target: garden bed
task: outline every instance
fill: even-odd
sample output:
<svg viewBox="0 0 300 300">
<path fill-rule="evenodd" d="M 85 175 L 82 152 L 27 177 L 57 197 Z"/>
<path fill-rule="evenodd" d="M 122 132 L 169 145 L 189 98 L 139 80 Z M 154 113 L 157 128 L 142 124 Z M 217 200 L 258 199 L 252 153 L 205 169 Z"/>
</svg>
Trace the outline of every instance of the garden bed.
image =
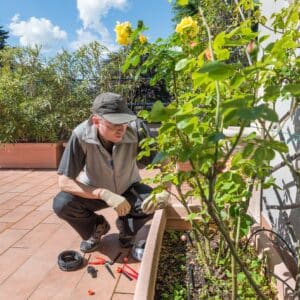
<svg viewBox="0 0 300 300">
<path fill-rule="evenodd" d="M 167 253 L 172 259 L 177 255 L 179 265 L 186 266 L 181 269 L 185 270 L 181 282 L 182 289 L 179 284 L 176 289 L 178 293 L 178 297 L 182 294 L 187 293 L 188 271 L 188 264 L 196 261 L 194 252 L 191 250 L 187 251 L 190 247 L 187 242 L 183 243 L 180 239 L 175 238 L 175 245 L 185 253 L 186 261 L 184 265 L 181 260 L 182 253 L 175 254 L 175 246 L 171 246 L 167 251 L 164 247 L 163 238 L 165 233 L 169 230 L 177 230 L 181 231 L 190 229 L 188 223 L 183 220 L 184 216 L 184 209 L 178 205 L 174 205 L 165 210 L 159 210 L 155 213 L 149 233 L 139 274 L 139 278 L 135 289 L 134 300 L 149 299 L 154 299 L 157 297 L 155 289 L 157 278 L 161 277 L 165 282 L 169 275 L 158 275 L 162 268 L 160 257 L 164 257 Z M 270 242 L 264 232 L 260 232 L 253 241 L 253 246 L 256 248 L 253 254 L 257 259 L 258 253 L 266 255 L 265 259 L 268 264 L 268 275 L 273 276 L 278 279 L 276 282 L 277 299 L 291 299 L 295 281 L 287 268 L 275 249 L 271 247 Z M 202 275 L 197 279 L 198 273 L 202 274 L 200 266 L 195 265 L 194 272 L 196 290 L 201 288 L 201 284 L 207 288 L 216 286 L 216 282 L 210 282 L 209 285 Z M 172 269 L 175 266 L 173 262 L 170 264 L 164 263 L 170 271 L 171 276 L 168 282 L 174 277 Z M 175 271 L 176 280 L 180 276 Z M 162 287 L 161 290 L 165 289 L 167 292 L 167 287 Z M 257 224 L 252 228 L 257 229 Z M 218 276 L 224 276 L 222 272 Z M 193 211 L 197 207 L 192 207 Z M 180 299 L 186 299 L 188 298 L 177 298 Z M 163 284 L 158 282 L 160 286 Z M 221 278 L 221 282 L 224 280 Z"/>
<path fill-rule="evenodd" d="M 197 252 L 191 236 L 189 232 L 173 231 L 166 231 L 163 238 L 160 257 L 155 290 L 155 295 L 154 299 L 175 299 L 179 300 L 190 299 L 231 299 L 231 284 L 230 271 L 220 268 L 214 270 L 210 277 L 204 275 L 205 273 L 203 267 L 197 263 Z M 262 264 L 258 263 L 257 256 L 254 248 L 252 248 L 251 255 L 247 260 L 261 286 L 263 286 L 264 294 L 270 299 L 275 299 L 276 291 L 276 287 L 268 275 L 267 266 L 266 262 Z M 255 293 L 251 288 L 241 273 L 238 276 L 238 299 L 256 299 Z M 217 239 L 215 239 L 212 246 L 216 251 L 218 246 Z"/>
</svg>

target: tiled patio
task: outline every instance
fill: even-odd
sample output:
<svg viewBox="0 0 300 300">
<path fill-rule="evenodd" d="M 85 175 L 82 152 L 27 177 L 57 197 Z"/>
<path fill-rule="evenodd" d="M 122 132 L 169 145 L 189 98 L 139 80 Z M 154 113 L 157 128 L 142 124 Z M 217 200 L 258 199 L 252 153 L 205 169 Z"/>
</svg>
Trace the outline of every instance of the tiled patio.
<svg viewBox="0 0 300 300">
<path fill-rule="evenodd" d="M 103 238 L 103 242 L 98 251 L 92 254 L 90 261 L 97 255 L 110 260 L 114 258 L 118 252 L 122 251 L 123 255 L 111 268 L 115 274 L 115 279 L 110 275 L 104 266 L 95 266 L 98 271 L 97 278 L 93 278 L 87 273 L 86 266 L 79 270 L 71 272 L 64 272 L 59 269 L 57 263 L 57 256 L 61 251 L 70 249 L 79 251 L 80 238 L 70 226 L 56 217 L 52 210 L 52 199 L 58 191 L 56 171 L 20 170 L 0 170 L 0 299 L 99 299 L 104 300 L 108 299 L 119 300 L 133 299 L 136 280 L 129 281 L 126 277 L 116 272 L 117 267 L 122 265 L 122 259 L 130 251 L 118 248 L 117 230 L 114 224 L 116 213 L 110 207 L 104 211 L 105 215 L 112 225 L 110 232 Z M 132 260 L 129 255 L 129 262 L 131 267 L 138 271 L 140 264 Z M 140 237 L 145 237 L 147 226 L 140 233 Z M 89 288 L 95 292 L 93 296 L 88 295 Z"/>
</svg>

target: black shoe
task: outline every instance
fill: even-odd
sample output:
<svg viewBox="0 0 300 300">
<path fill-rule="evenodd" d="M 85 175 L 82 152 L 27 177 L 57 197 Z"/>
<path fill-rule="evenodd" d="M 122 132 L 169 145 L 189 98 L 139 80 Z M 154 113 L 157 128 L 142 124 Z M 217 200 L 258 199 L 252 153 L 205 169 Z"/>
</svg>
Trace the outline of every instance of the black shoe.
<svg viewBox="0 0 300 300">
<path fill-rule="evenodd" d="M 126 230 L 126 226 L 123 220 L 118 218 L 116 221 L 116 225 L 119 231 L 119 244 L 121 248 L 129 248 L 133 246 L 134 244 L 134 239 L 136 237 L 132 234 L 128 234 Z"/>
<path fill-rule="evenodd" d="M 85 253 L 93 252 L 94 251 L 99 247 L 101 239 L 101 237 L 107 233 L 110 229 L 110 225 L 109 224 L 103 216 L 102 222 L 95 225 L 95 228 L 93 233 L 89 239 L 87 240 L 83 240 L 80 245 L 80 250 Z"/>
</svg>

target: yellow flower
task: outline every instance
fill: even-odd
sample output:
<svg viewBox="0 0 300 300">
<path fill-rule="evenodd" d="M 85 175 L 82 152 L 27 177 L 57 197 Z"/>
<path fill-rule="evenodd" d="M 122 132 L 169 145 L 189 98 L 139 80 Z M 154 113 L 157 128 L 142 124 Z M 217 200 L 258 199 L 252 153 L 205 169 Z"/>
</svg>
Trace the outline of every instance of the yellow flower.
<svg viewBox="0 0 300 300">
<path fill-rule="evenodd" d="M 140 43 L 142 44 L 147 43 L 147 37 L 144 35 L 140 35 L 139 38 Z"/>
<path fill-rule="evenodd" d="M 180 34 L 181 35 L 185 35 L 185 34 L 190 38 L 194 38 L 197 34 L 199 30 L 197 21 L 194 21 L 191 16 L 187 17 L 184 17 L 179 24 L 177 24 L 176 28 L 176 32 Z"/>
<path fill-rule="evenodd" d="M 130 45 L 132 41 L 131 42 L 130 36 L 132 32 L 132 30 L 131 23 L 127 21 L 128 22 L 119 23 L 118 21 L 117 23 L 114 30 L 116 33 L 116 41 L 121 45 L 126 46 Z"/>
</svg>

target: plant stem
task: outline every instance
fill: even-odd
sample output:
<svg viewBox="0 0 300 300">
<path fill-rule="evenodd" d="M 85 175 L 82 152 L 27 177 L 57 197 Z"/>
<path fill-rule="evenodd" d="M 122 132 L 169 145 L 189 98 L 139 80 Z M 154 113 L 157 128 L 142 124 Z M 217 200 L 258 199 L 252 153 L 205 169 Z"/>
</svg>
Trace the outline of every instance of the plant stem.
<svg viewBox="0 0 300 300">
<path fill-rule="evenodd" d="M 242 122 L 241 126 L 239 130 L 239 132 L 231 148 L 227 154 L 226 155 L 224 159 L 224 163 L 226 164 L 226 163 L 234 151 L 240 140 L 242 136 L 243 131 L 245 127 L 245 122 Z"/>
<path fill-rule="evenodd" d="M 237 294 L 237 283 L 236 266 L 236 261 L 234 256 L 232 254 L 231 257 L 231 267 L 232 285 L 232 294 L 231 298 L 232 300 L 236 300 Z M 233 241 L 234 235 L 234 228 L 233 224 L 232 225 L 232 230 L 230 232 L 230 237 Z M 231 220 L 231 224 L 232 222 L 233 223 L 233 220 Z"/>
<path fill-rule="evenodd" d="M 236 4 L 240 15 L 243 21 L 245 21 L 246 20 L 244 15 L 238 2 L 238 0 L 234 0 L 235 4 Z M 249 64 L 251 67 L 253 64 L 251 58 L 246 48 L 246 46 L 244 47 L 246 56 Z"/>
<path fill-rule="evenodd" d="M 256 284 L 248 270 L 242 261 L 239 257 L 234 245 L 230 237 L 227 232 L 228 232 L 224 226 L 223 222 L 219 219 L 218 215 L 215 211 L 215 209 L 212 202 L 209 201 L 205 195 L 205 194 L 200 182 L 199 181 L 197 177 L 196 179 L 197 185 L 198 187 L 204 202 L 206 203 L 208 211 L 210 215 L 220 231 L 224 238 L 230 250 L 236 261 L 239 265 L 242 271 L 245 275 L 248 281 L 258 296 L 262 299 L 268 300 L 265 296 L 261 291 L 258 285 Z"/>
<path fill-rule="evenodd" d="M 236 231 L 235 244 L 235 245 L 237 249 L 238 245 L 240 234 L 241 217 L 241 215 L 239 215 L 237 221 Z"/>
<path fill-rule="evenodd" d="M 209 49 L 211 56 L 211 60 L 214 61 L 215 61 L 212 45 L 212 36 L 209 25 L 208 24 L 204 15 L 201 5 L 198 6 L 199 13 L 202 19 L 202 20 L 207 32 L 209 45 Z M 215 81 L 216 91 L 216 112 L 215 121 L 216 129 L 217 133 L 219 131 L 220 121 L 220 93 L 219 82 L 217 81 Z"/>
<path fill-rule="evenodd" d="M 218 227 L 221 233 L 225 239 L 230 249 L 231 253 L 234 257 L 236 261 L 247 278 L 250 284 L 253 288 L 258 296 L 262 299 L 268 300 L 267 299 L 267 297 L 263 294 L 262 293 L 258 285 L 256 284 L 248 270 L 244 264 L 239 257 L 233 243 L 232 242 L 228 234 L 226 229 L 224 228 L 223 223 L 219 218 L 213 208 L 211 204 L 207 201 L 206 202 L 208 206 L 208 210 L 212 218 Z"/>
<path fill-rule="evenodd" d="M 216 259 L 216 265 L 219 265 L 219 263 L 222 251 L 223 251 L 224 244 L 224 240 L 222 239 L 220 239 L 220 242 L 218 252 Z"/>
<path fill-rule="evenodd" d="M 199 236 L 196 231 L 201 232 L 200 228 L 199 228 L 197 223 L 193 220 L 189 220 L 190 224 L 191 224 L 192 230 L 194 234 L 194 239 L 195 237 L 198 253 L 198 254 L 202 263 L 203 263 L 207 274 L 211 275 L 207 258 L 203 250 L 202 244 L 200 238 L 199 240 Z M 180 188 L 181 187 L 176 186 L 176 188 L 180 197 L 181 201 L 180 201 L 184 207 L 188 214 L 192 213 L 189 207 L 188 208 L 187 202 Z M 202 233 L 203 236 L 205 240 L 207 240 L 204 234 Z M 206 252 L 209 253 L 209 251 Z"/>
</svg>

